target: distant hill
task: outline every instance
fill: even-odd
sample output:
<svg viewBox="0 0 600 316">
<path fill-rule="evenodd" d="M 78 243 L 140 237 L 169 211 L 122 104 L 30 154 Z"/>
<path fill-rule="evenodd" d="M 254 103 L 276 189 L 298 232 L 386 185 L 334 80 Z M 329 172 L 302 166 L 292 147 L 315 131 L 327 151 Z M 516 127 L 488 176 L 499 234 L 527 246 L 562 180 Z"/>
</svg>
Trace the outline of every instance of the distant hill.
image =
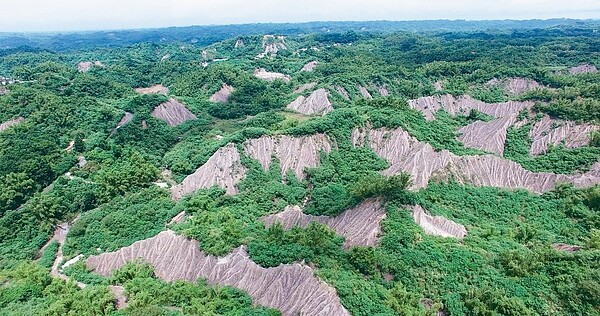
<svg viewBox="0 0 600 316">
<path fill-rule="evenodd" d="M 121 47 L 143 42 L 148 43 L 163 44 L 177 42 L 186 42 L 201 45 L 209 45 L 236 36 L 240 36 L 275 33 L 283 35 L 295 35 L 313 33 L 331 33 L 352 31 L 359 32 L 390 32 L 397 31 L 430 32 L 484 31 L 495 30 L 499 31 L 533 29 L 591 27 L 600 26 L 600 21 L 596 20 L 551 19 L 547 20 L 501 20 L 479 21 L 450 20 L 408 21 L 372 21 L 285 23 L 273 23 L 203 26 L 175 27 L 151 29 L 123 30 L 57 33 L 0 33 L 0 50 L 6 50 L 27 48 L 44 49 L 55 51 L 67 51 L 84 49 L 114 47 Z"/>
</svg>

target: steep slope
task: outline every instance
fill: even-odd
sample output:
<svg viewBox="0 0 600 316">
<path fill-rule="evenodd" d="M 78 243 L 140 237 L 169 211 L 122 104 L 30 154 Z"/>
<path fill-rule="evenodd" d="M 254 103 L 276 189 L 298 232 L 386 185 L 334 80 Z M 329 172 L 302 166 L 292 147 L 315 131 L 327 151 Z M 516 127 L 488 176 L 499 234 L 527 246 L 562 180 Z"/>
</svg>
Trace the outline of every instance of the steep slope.
<svg viewBox="0 0 600 316">
<path fill-rule="evenodd" d="M 299 206 L 288 206 L 283 212 L 266 216 L 260 219 L 268 228 L 276 223 L 281 223 L 285 229 L 290 229 L 293 227 L 306 227 L 312 222 L 318 222 L 329 226 L 339 235 L 346 237 L 344 245 L 347 248 L 354 246 L 374 246 L 378 244 L 379 236 L 381 232 L 380 223 L 386 216 L 385 209 L 379 199 L 369 199 L 335 217 L 306 215 Z"/>
<path fill-rule="evenodd" d="M 600 130 L 600 126 L 588 124 L 582 124 L 580 125 L 574 122 L 552 119 L 545 115 L 540 121 L 535 123 L 532 128 L 529 135 L 532 141 L 530 152 L 531 155 L 537 155 L 544 154 L 548 149 L 548 145 L 558 145 L 562 143 L 568 148 L 575 148 L 587 145 L 590 141 L 590 135 L 592 132 Z"/>
<path fill-rule="evenodd" d="M 569 73 L 572 74 L 581 74 L 594 73 L 598 72 L 596 66 L 589 64 L 583 64 L 576 66 L 569 69 Z"/>
<path fill-rule="evenodd" d="M 156 85 L 155 85 L 145 88 L 136 88 L 135 91 L 140 94 L 162 94 L 167 95 L 169 91 L 170 90 L 166 87 L 160 84 Z"/>
<path fill-rule="evenodd" d="M 246 172 L 246 168 L 241 164 L 241 160 L 235 144 L 229 144 L 220 149 L 211 156 L 205 164 L 198 168 L 195 172 L 184 179 L 182 183 L 171 188 L 171 195 L 173 199 L 178 200 L 187 194 L 192 193 L 200 189 L 206 189 L 216 185 L 226 190 L 227 194 L 234 194 L 238 192 L 236 185 L 245 178 Z"/>
<path fill-rule="evenodd" d="M 87 261 L 87 267 L 104 276 L 109 276 L 113 270 L 120 268 L 126 263 L 138 259 L 142 259 L 148 262 L 154 267 L 156 276 L 166 281 L 185 280 L 193 282 L 201 278 L 207 280 L 209 284 L 232 286 L 248 292 L 256 304 L 279 309 L 285 315 L 320 315 L 325 316 L 350 315 L 342 305 L 334 289 L 315 277 L 311 268 L 301 264 L 289 264 L 267 269 L 259 266 L 249 258 L 244 247 L 240 247 L 225 257 L 216 257 L 204 254 L 196 241 L 189 240 L 170 231 L 164 231 L 154 237 L 140 241 L 114 252 L 90 257 Z"/>
<path fill-rule="evenodd" d="M 378 129 L 366 131 L 357 129 L 353 131 L 352 139 L 354 146 L 363 146 L 367 140 L 370 147 L 378 154 L 390 163 L 390 167 L 383 171 L 384 175 L 391 175 L 398 174 L 403 171 L 410 173 L 414 182 L 412 189 L 424 188 L 432 178 L 442 181 L 454 180 L 460 183 L 467 183 L 477 186 L 488 186 L 506 188 L 520 188 L 539 193 L 551 190 L 558 182 L 572 182 L 578 187 L 586 187 L 600 182 L 600 163 L 595 164 L 591 171 L 585 174 L 568 176 L 549 173 L 537 173 L 529 171 L 516 163 L 493 155 L 473 156 L 457 156 L 445 150 L 437 151 L 430 145 L 419 141 L 400 128 L 392 130 Z"/>
<path fill-rule="evenodd" d="M 23 121 L 24 119 L 23 117 L 19 117 L 2 123 L 0 125 L 0 132 L 4 131 L 13 126 L 17 125 Z"/>
<path fill-rule="evenodd" d="M 221 89 L 213 94 L 209 99 L 211 102 L 222 103 L 226 103 L 228 102 L 231 95 L 235 90 L 234 88 L 224 83 Z"/>
<path fill-rule="evenodd" d="M 328 98 L 329 92 L 322 88 L 311 93 L 308 97 L 300 96 L 294 101 L 287 106 L 287 108 L 306 115 L 313 115 L 318 114 L 323 115 L 332 111 L 333 111 L 332 105 Z"/>
<path fill-rule="evenodd" d="M 290 82 L 291 78 L 290 76 L 280 73 L 267 71 L 263 68 L 259 68 L 254 71 L 254 74 L 257 78 L 262 79 L 268 81 L 274 81 L 278 79 L 280 79 L 288 83 Z"/>
<path fill-rule="evenodd" d="M 497 154 L 498 155 L 503 156 L 507 135 L 507 129 L 515 123 L 517 119 L 517 114 L 513 114 L 489 122 L 477 121 L 462 128 L 458 131 L 462 135 L 457 138 L 467 147 L 478 149 Z"/>
<path fill-rule="evenodd" d="M 187 121 L 196 119 L 198 118 L 183 105 L 183 104 L 172 98 L 166 102 L 161 104 L 154 109 L 151 114 L 154 117 L 164 121 L 170 126 L 176 126 L 182 124 Z"/>
<path fill-rule="evenodd" d="M 413 100 L 409 100 L 409 106 L 422 112 L 424 116 L 427 120 L 433 120 L 438 111 L 443 110 L 452 115 L 460 115 L 458 114 L 468 115 L 473 109 L 492 116 L 499 118 L 519 113 L 521 110 L 530 108 L 534 105 L 533 102 L 519 102 L 511 101 L 503 103 L 492 104 L 476 100 L 466 94 L 457 98 L 451 95 L 442 95 L 436 96 L 423 97 Z"/>
<path fill-rule="evenodd" d="M 314 71 L 314 70 L 319 63 L 317 62 L 319 61 L 312 61 L 306 64 L 305 64 L 301 70 L 301 71 L 306 72 L 310 72 Z"/>
<path fill-rule="evenodd" d="M 320 153 L 321 151 L 330 152 L 332 148 L 332 144 L 327 136 L 323 134 L 316 134 L 314 135 L 299 137 L 293 137 L 285 135 L 277 136 L 264 136 L 260 138 L 248 140 L 243 145 L 245 153 L 252 158 L 258 160 L 264 169 L 268 170 L 271 162 L 274 156 L 280 162 L 282 176 L 286 174 L 288 170 L 292 170 L 298 179 L 301 180 L 305 178 L 304 169 L 318 166 Z"/>
<path fill-rule="evenodd" d="M 464 226 L 447 219 L 442 216 L 430 216 L 421 206 L 417 205 L 415 206 L 407 206 L 405 207 L 412 211 L 412 215 L 416 223 L 423 228 L 423 229 L 427 234 L 444 237 L 453 237 L 459 239 L 466 237 L 467 231 Z"/>
</svg>

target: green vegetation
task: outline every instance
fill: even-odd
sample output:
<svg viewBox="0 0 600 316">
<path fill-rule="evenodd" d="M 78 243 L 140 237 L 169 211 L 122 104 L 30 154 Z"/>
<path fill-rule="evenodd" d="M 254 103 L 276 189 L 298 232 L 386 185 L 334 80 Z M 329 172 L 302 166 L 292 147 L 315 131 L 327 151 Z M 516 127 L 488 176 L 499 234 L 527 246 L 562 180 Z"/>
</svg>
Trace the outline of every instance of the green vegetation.
<svg viewBox="0 0 600 316">
<path fill-rule="evenodd" d="M 420 191 L 406 191 L 413 179 L 405 173 L 389 177 L 381 175 L 390 165 L 368 147 L 351 143 L 354 129 L 402 129 L 419 141 L 458 155 L 483 155 L 483 151 L 466 148 L 457 138 L 459 129 L 476 121 L 490 121 L 492 117 L 476 111 L 455 116 L 440 110 L 430 122 L 407 104 L 408 99 L 439 94 L 468 95 L 486 102 L 529 100 L 537 102 L 530 113 L 524 110 L 518 119 L 530 118 L 529 124 L 508 130 L 504 157 L 532 171 L 568 174 L 587 171 L 600 157 L 600 133 L 593 134 L 589 145 L 572 149 L 559 144 L 540 156 L 530 157 L 532 123 L 540 115 L 595 124 L 600 120 L 599 73 L 571 75 L 567 69 L 580 63 L 600 64 L 597 22 L 564 22 L 564 26 L 545 29 L 548 21 L 446 22 L 364 22 L 382 33 L 359 32 L 361 23 L 332 23 L 330 32 L 322 32 L 323 23 L 310 23 L 284 29 L 287 49 L 270 58 L 255 58 L 263 49 L 261 31 L 279 34 L 277 25 L 214 27 L 132 32 L 122 31 L 122 43 L 101 40 L 103 33 L 59 35 L 52 42 L 30 37 L 24 44 L 51 49 L 45 52 L 32 47 L 0 51 L 0 73 L 21 81 L 7 86 L 10 92 L 0 96 L 0 123 L 23 116 L 22 123 L 0 132 L 0 315 L 278 315 L 277 311 L 254 305 L 250 296 L 234 288 L 209 286 L 205 281 L 168 283 L 157 279 L 148 265 L 138 262 L 128 264 L 108 278 L 87 271 L 84 259 L 65 269 L 66 275 L 88 285 L 83 289 L 48 274 L 59 246 L 52 241 L 42 254 L 38 253 L 59 224 L 74 221 L 63 248 L 64 259 L 116 250 L 169 228 L 198 241 L 204 252 L 220 257 L 245 244 L 250 258 L 263 267 L 300 262 L 310 265 L 318 277 L 335 288 L 345 308 L 353 315 L 435 315 L 439 310 L 449 315 L 600 315 L 600 186 L 582 189 L 563 184 L 544 194 L 452 183 L 432 183 Z M 344 238 L 319 222 L 285 231 L 280 224 L 266 228 L 259 218 L 283 211 L 287 205 L 300 205 L 306 214 L 336 216 L 371 197 L 385 202 L 386 213 L 378 246 L 344 248 Z M 331 142 L 332 151 L 319 153 L 319 165 L 306 170 L 302 181 L 291 171 L 281 175 L 281 165 L 290 162 L 273 160 L 267 170 L 244 153 L 243 142 L 266 135 L 308 136 L 323 132 Z M 230 143 L 236 145 L 247 174 L 238 185 L 239 194 L 228 195 L 220 188 L 203 189 L 174 202 L 165 186 L 180 182 L 208 160 L 218 149 Z M 296 87 L 312 82 L 328 91 L 334 110 L 323 117 L 293 113 L 284 107 L 298 96 Z M 461 240 L 428 235 L 414 221 L 406 205 L 420 205 L 434 216 L 441 216 L 465 226 L 469 235 Z M 152 116 L 153 109 L 171 97 L 184 104 L 198 119 L 173 127 Z M 486 85 L 491 79 L 531 78 L 545 87 L 514 97 L 501 88 Z M 252 74 L 258 67 L 292 76 L 291 82 L 261 80 Z M 211 103 L 208 98 L 226 83 L 235 89 L 228 103 Z M 123 286 L 130 306 L 119 311 L 108 285 Z M 171 89 L 168 95 L 137 95 L 134 88 L 161 84 Z M 450 23 L 457 31 L 418 33 L 397 31 L 397 25 L 431 30 Z M 102 61 L 87 72 L 77 72 L 78 61 Z M 556 243 L 581 247 L 575 253 L 556 249 Z M 167 224 L 182 210 L 188 215 L 183 223 Z M 304 64 L 319 61 L 313 72 L 300 72 Z M 128 123 L 116 128 L 126 112 L 134 115 Z M 359 85 L 374 95 L 369 101 L 361 96 Z M 433 86 L 438 80 L 444 84 L 440 92 Z M 244 42 L 244 47 L 233 48 L 238 39 Z M 381 96 L 385 87 L 391 96 Z"/>
</svg>

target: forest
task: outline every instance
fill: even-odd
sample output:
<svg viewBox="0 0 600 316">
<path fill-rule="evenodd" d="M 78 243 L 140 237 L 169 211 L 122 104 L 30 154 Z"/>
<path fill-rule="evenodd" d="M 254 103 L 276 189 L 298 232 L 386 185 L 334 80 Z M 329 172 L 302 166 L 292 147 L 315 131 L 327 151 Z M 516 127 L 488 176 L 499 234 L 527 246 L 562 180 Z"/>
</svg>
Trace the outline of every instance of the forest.
<svg viewBox="0 0 600 316">
<path fill-rule="evenodd" d="M 119 43 L 109 41 L 106 34 L 0 35 L 0 77 L 15 79 L 0 86 L 0 315 L 542 315 L 600 315 L 600 72 L 600 31 L 595 21 L 550 20 L 540 21 L 321 22 L 121 31 Z"/>
</svg>

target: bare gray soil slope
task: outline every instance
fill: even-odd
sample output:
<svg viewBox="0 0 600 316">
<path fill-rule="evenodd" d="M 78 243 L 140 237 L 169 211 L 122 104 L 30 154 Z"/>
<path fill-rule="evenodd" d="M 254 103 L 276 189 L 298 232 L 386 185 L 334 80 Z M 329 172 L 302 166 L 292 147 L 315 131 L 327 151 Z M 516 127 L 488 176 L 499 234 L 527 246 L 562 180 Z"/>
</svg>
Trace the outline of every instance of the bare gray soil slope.
<svg viewBox="0 0 600 316">
<path fill-rule="evenodd" d="M 466 147 L 478 149 L 493 153 L 502 156 L 504 152 L 505 144 L 507 136 L 507 129 L 515 123 L 517 119 L 516 113 L 508 116 L 494 120 L 489 122 L 479 121 L 474 122 L 466 126 L 459 130 L 461 134 L 458 138 Z"/>
<path fill-rule="evenodd" d="M 154 237 L 140 241 L 114 252 L 90 257 L 87 261 L 87 267 L 104 276 L 109 276 L 113 270 L 120 268 L 126 263 L 141 258 L 154 266 L 156 276 L 166 281 L 185 280 L 193 282 L 201 278 L 207 280 L 209 284 L 235 287 L 248 292 L 256 304 L 279 309 L 285 315 L 321 315 L 325 316 L 350 315 L 342 305 L 334 288 L 315 277 L 312 269 L 302 264 L 289 264 L 271 268 L 261 268 L 249 258 L 243 246 L 224 257 L 216 257 L 207 255 L 200 250 L 197 242 L 178 235 L 171 231 L 164 231 Z"/>
<path fill-rule="evenodd" d="M 344 87 L 340 86 L 336 86 L 335 89 L 345 100 L 349 100 L 350 98 L 348 93 Z"/>
<path fill-rule="evenodd" d="M 594 73 L 598 72 L 596 66 L 589 64 L 582 64 L 577 66 L 576 66 L 569 69 L 570 74 L 579 74 Z"/>
<path fill-rule="evenodd" d="M 162 94 L 167 95 L 169 91 L 169 89 L 160 84 L 158 85 L 154 85 L 150 87 L 144 88 L 136 88 L 135 91 L 140 94 Z"/>
<path fill-rule="evenodd" d="M 273 81 L 279 79 L 280 79 L 288 83 L 290 82 L 291 78 L 290 76 L 280 73 L 267 71 L 263 68 L 259 68 L 254 71 L 254 74 L 257 78 L 262 79 L 268 81 Z"/>
<path fill-rule="evenodd" d="M 181 124 L 187 121 L 196 119 L 198 118 L 183 105 L 183 104 L 172 98 L 166 102 L 161 104 L 154 109 L 151 114 L 154 117 L 160 119 L 164 121 L 170 126 L 176 126 Z"/>
<path fill-rule="evenodd" d="M 372 99 L 372 95 L 370 93 L 364 86 L 360 85 L 357 86 L 357 87 L 359 91 L 363 98 L 368 99 Z"/>
<path fill-rule="evenodd" d="M 412 215 L 416 223 L 423 228 L 423 229 L 427 234 L 444 237 L 452 237 L 461 239 L 467 236 L 467 231 L 464 226 L 447 219 L 442 216 L 430 216 L 421 206 L 417 205 L 415 206 L 407 206 L 405 207 L 412 211 Z"/>
<path fill-rule="evenodd" d="M 263 53 L 258 56 L 263 57 L 268 55 L 273 56 L 277 54 L 281 50 L 286 50 L 287 48 L 285 44 L 285 37 L 283 36 L 268 35 L 264 35 L 262 41 Z"/>
<path fill-rule="evenodd" d="M 93 66 L 100 67 L 104 67 L 104 65 L 99 61 L 92 62 L 90 61 L 84 61 L 86 62 L 82 62 L 78 63 L 77 67 L 79 72 L 87 72 L 92 69 Z"/>
<path fill-rule="evenodd" d="M 211 96 L 209 100 L 212 102 L 228 103 L 229 99 L 229 98 L 234 91 L 236 89 L 224 83 L 220 90 L 216 92 Z"/>
<path fill-rule="evenodd" d="M 307 83 L 300 86 L 293 91 L 293 93 L 301 93 L 305 91 L 313 89 L 316 85 L 318 83 L 314 82 L 310 82 L 312 83 Z"/>
<path fill-rule="evenodd" d="M 538 155 L 546 153 L 549 145 L 558 145 L 562 143 L 569 148 L 574 148 L 584 146 L 589 144 L 591 138 L 590 135 L 592 132 L 600 130 L 600 126 L 588 124 L 583 124 L 579 125 L 575 122 L 552 119 L 546 115 L 540 121 L 535 123 L 531 130 L 529 135 L 532 141 L 532 145 L 530 149 L 530 155 Z"/>
<path fill-rule="evenodd" d="M 300 96 L 294 101 L 287 106 L 287 108 L 306 115 L 313 115 L 318 114 L 323 115 L 332 111 L 333 111 L 332 105 L 328 98 L 329 92 L 325 89 L 321 88 L 311 93 L 308 97 Z"/>
<path fill-rule="evenodd" d="M 447 95 L 423 97 L 413 100 L 409 100 L 410 107 L 415 109 L 421 111 L 427 120 L 433 120 L 437 111 L 444 110 L 452 115 L 460 115 L 458 114 L 468 115 L 472 109 L 474 109 L 486 114 L 499 118 L 519 113 L 522 110 L 533 106 L 533 102 L 518 102 L 512 101 L 501 103 L 492 104 L 476 100 L 467 95 L 461 96 L 457 98 L 449 94 Z"/>
<path fill-rule="evenodd" d="M 290 229 L 293 227 L 306 227 L 312 222 L 318 222 L 329 226 L 339 235 L 346 237 L 344 245 L 347 248 L 354 246 L 374 246 L 378 244 L 381 231 L 380 223 L 386 216 L 385 209 L 379 199 L 369 199 L 335 217 L 306 215 L 299 206 L 288 206 L 283 212 L 263 217 L 261 220 L 268 228 L 276 223 L 281 223 L 285 229 Z"/>
<path fill-rule="evenodd" d="M 321 151 L 330 152 L 332 145 L 328 137 L 323 134 L 316 134 L 314 135 L 299 137 L 293 137 L 285 135 L 277 136 L 266 136 L 256 139 L 251 139 L 243 143 L 244 150 L 247 155 L 259 161 L 264 169 L 268 170 L 271 162 L 274 156 L 279 161 L 281 168 L 282 175 L 286 174 L 288 170 L 292 170 L 298 179 L 304 179 L 304 169 L 318 166 Z"/>
<path fill-rule="evenodd" d="M 1 124 L 0 125 L 0 132 L 4 131 L 5 130 L 22 122 L 24 119 L 23 117 L 19 117 L 12 120 L 7 121 Z"/>
<path fill-rule="evenodd" d="M 205 189 L 210 188 L 216 185 L 226 190 L 227 194 L 234 194 L 238 192 L 237 185 L 246 175 L 246 168 L 241 164 L 241 160 L 235 144 L 229 144 L 221 148 L 210 157 L 207 162 L 190 175 L 185 178 L 182 183 L 171 188 L 171 197 L 176 200 L 181 198 L 185 195 L 196 191 L 200 189 Z"/>
<path fill-rule="evenodd" d="M 301 70 L 301 71 L 310 72 L 314 71 L 314 68 L 319 64 L 318 61 L 312 61 L 306 64 L 305 64 Z"/>
<path fill-rule="evenodd" d="M 486 85 L 488 87 L 492 87 L 499 86 L 503 88 L 506 93 L 513 95 L 519 95 L 532 90 L 537 89 L 542 87 L 540 84 L 533 80 L 525 78 L 517 77 L 515 78 L 510 78 L 502 80 L 495 78 L 487 82 Z"/>
<path fill-rule="evenodd" d="M 520 188 L 539 193 L 549 191 L 559 182 L 572 182 L 578 187 L 586 187 L 600 182 L 600 163 L 595 164 L 591 171 L 585 174 L 567 176 L 548 173 L 535 173 L 525 169 L 517 163 L 493 155 L 471 156 L 457 156 L 446 150 L 436 151 L 431 145 L 419 141 L 402 129 L 398 128 L 394 130 L 380 129 L 366 131 L 357 129 L 353 131 L 352 139 L 354 146 L 362 146 L 368 141 L 369 146 L 378 154 L 390 163 L 390 167 L 383 171 L 384 175 L 394 175 L 405 171 L 410 173 L 414 183 L 411 189 L 417 189 L 425 187 L 431 178 L 442 181 L 454 180 L 460 183 L 467 183 L 478 186 L 488 186 L 506 188 Z"/>
</svg>

